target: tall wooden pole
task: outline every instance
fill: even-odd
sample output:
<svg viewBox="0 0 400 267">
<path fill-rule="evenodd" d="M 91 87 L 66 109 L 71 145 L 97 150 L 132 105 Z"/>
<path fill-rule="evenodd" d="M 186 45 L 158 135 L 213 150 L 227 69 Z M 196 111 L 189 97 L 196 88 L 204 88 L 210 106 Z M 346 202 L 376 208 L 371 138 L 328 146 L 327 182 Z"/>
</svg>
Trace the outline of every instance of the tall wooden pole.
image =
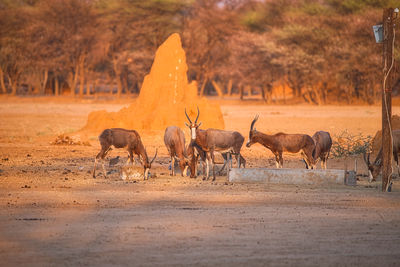
<svg viewBox="0 0 400 267">
<path fill-rule="evenodd" d="M 393 152 L 392 141 L 392 131 L 391 127 L 392 107 L 391 96 L 393 83 L 392 80 L 394 65 L 393 57 L 394 25 L 394 12 L 393 8 L 389 8 L 383 10 L 383 75 L 382 98 L 382 170 L 382 191 L 387 191 L 391 181 L 392 167 L 392 156 Z"/>
</svg>

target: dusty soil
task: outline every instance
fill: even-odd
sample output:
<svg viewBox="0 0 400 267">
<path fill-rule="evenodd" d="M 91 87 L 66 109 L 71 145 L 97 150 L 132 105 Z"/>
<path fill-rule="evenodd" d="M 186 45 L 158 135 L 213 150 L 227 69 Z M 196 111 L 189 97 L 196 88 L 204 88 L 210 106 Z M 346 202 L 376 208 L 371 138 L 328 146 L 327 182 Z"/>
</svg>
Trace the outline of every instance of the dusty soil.
<svg viewBox="0 0 400 267">
<path fill-rule="evenodd" d="M 91 146 L 76 145 L 66 146 L 50 144 L 59 133 L 72 134 L 85 125 L 88 113 L 95 110 L 117 111 L 130 103 L 79 101 L 55 98 L 33 99 L 0 98 L 0 263 L 5 266 L 82 265 L 128 265 L 151 266 L 157 265 L 246 266 L 328 265 L 394 266 L 400 263 L 400 188 L 398 179 L 394 181 L 393 193 L 381 193 L 379 181 L 371 184 L 366 181 L 366 169 L 360 157 L 328 160 L 328 168 L 344 168 L 345 162 L 351 168 L 357 158 L 359 179 L 356 187 L 337 185 L 327 187 L 261 184 L 236 184 L 227 182 L 226 176 L 218 176 L 215 182 L 168 175 L 168 156 L 162 140 L 162 132 L 140 132 L 150 155 L 158 148 L 159 155 L 152 169 L 153 176 L 149 181 L 120 179 L 116 167 L 108 168 L 112 173 L 104 180 L 99 167 L 96 179 L 92 178 L 90 173 L 99 145 L 95 134 L 87 136 Z M 237 130 L 247 137 L 249 125 L 255 114 L 261 114 L 256 129 L 269 133 L 280 132 L 313 134 L 317 130 L 328 130 L 334 135 L 346 130 L 354 134 L 373 135 L 380 127 L 380 106 L 266 106 L 249 102 L 245 104 L 225 100 L 221 105 L 226 129 Z M 258 144 L 249 149 L 244 147 L 242 152 L 250 167 L 274 167 L 274 162 L 271 153 Z M 284 167 L 303 168 L 303 164 L 297 155 L 284 155 Z M 109 158 L 117 156 L 126 157 L 125 151 L 113 150 Z M 393 114 L 400 114 L 400 107 L 393 107 Z"/>
</svg>

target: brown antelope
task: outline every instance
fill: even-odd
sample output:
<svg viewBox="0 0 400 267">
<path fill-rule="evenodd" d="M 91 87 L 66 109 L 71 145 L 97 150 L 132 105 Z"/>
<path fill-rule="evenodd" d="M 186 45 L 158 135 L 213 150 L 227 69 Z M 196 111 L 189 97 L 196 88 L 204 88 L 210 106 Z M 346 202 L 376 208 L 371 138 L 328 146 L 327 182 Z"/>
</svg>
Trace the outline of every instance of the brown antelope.
<svg viewBox="0 0 400 267">
<path fill-rule="evenodd" d="M 128 152 L 131 163 L 133 165 L 133 152 L 141 159 L 144 169 L 144 179 L 149 178 L 149 172 L 151 165 L 155 159 L 157 155 L 157 149 L 153 159 L 149 161 L 146 150 L 144 146 L 138 133 L 134 130 L 128 130 L 120 128 L 112 128 L 110 129 L 106 129 L 100 134 L 99 139 L 101 146 L 101 151 L 97 155 L 95 159 L 94 167 L 93 172 L 93 178 L 95 178 L 95 173 L 97 161 L 100 157 L 102 160 L 102 166 L 105 178 L 107 174 L 104 165 L 104 159 L 107 154 L 111 149 L 111 145 L 117 148 L 126 148 Z"/>
<path fill-rule="evenodd" d="M 318 131 L 312 136 L 312 140 L 313 139 L 315 144 L 315 148 L 313 152 L 313 157 L 315 164 L 317 161 L 319 157 L 321 161 L 321 168 L 326 169 L 327 169 L 327 160 L 329 156 L 331 147 L 332 147 L 332 140 L 330 135 L 329 132 L 322 131 Z"/>
<path fill-rule="evenodd" d="M 188 155 L 190 159 L 190 163 L 189 165 L 191 174 L 190 177 L 193 178 L 197 177 L 197 173 L 196 170 L 199 159 L 200 158 L 202 162 L 203 172 L 204 175 L 206 172 L 206 162 L 207 158 L 206 156 L 206 152 L 201 149 L 200 147 L 195 145 L 189 144 L 187 151 L 188 151 Z M 229 164 L 228 167 L 229 169 L 231 165 L 231 156 L 233 152 L 234 151 L 229 151 L 231 152 L 221 153 L 221 154 L 224 160 L 224 164 L 219 171 L 220 174 L 223 171 L 227 164 Z M 245 169 L 245 166 L 246 160 L 241 156 L 239 157 L 240 161 L 240 163 Z M 205 131 L 200 129 L 199 131 Z"/>
<path fill-rule="evenodd" d="M 369 182 L 376 181 L 376 179 L 380 173 L 382 168 L 382 147 L 381 147 L 374 161 L 371 165 L 370 160 L 370 153 L 366 154 L 364 151 L 363 156 L 364 160 L 368 168 L 369 176 Z M 393 157 L 397 165 L 399 175 L 400 175 L 399 162 L 398 154 L 400 153 L 400 130 L 393 130 L 392 134 L 393 138 L 392 143 L 393 141 Z"/>
<path fill-rule="evenodd" d="M 213 173 L 213 182 L 215 179 L 215 165 L 214 150 L 221 153 L 232 152 L 236 157 L 237 163 L 239 169 L 241 164 L 245 167 L 246 160 L 241 156 L 240 151 L 244 141 L 244 137 L 238 132 L 234 131 L 228 131 L 213 129 L 200 130 L 199 127 L 202 123 L 196 124 L 200 114 L 198 107 L 197 109 L 197 116 L 194 122 L 191 121 L 185 109 L 185 114 L 190 124 L 185 123 L 190 130 L 191 136 L 191 145 L 198 148 L 199 154 L 205 153 L 205 158 L 206 166 L 205 179 L 209 179 L 209 162 L 211 161 Z M 194 163 L 192 155 L 192 165 Z M 193 170 L 193 167 L 190 168 Z"/>
<path fill-rule="evenodd" d="M 265 134 L 257 131 L 254 127 L 255 122 L 257 121 L 259 116 L 257 115 L 252 122 L 249 133 L 249 139 L 246 145 L 248 147 L 255 143 L 259 143 L 265 147 L 271 150 L 275 156 L 277 168 L 282 168 L 283 164 L 282 152 L 286 152 L 295 153 L 301 152 L 307 168 L 313 168 L 314 165 L 313 152 L 315 145 L 313 139 L 309 135 L 303 134 L 291 134 L 279 133 L 272 135 Z"/>
<path fill-rule="evenodd" d="M 179 164 L 181 171 L 182 176 L 187 176 L 187 169 L 189 165 L 189 160 L 186 155 L 185 146 L 185 137 L 183 131 L 179 127 L 175 126 L 170 126 L 166 128 L 164 136 L 164 142 L 167 149 L 171 158 L 171 170 L 170 175 L 173 176 L 175 175 L 175 161 L 176 157 L 179 161 Z"/>
</svg>

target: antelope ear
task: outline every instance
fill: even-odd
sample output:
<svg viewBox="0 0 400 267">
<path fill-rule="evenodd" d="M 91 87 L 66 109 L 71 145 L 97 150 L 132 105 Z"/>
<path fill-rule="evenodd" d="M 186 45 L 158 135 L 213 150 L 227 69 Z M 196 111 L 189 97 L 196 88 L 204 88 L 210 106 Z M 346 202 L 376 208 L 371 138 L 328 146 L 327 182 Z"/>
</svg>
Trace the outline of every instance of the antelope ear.
<svg viewBox="0 0 400 267">
<path fill-rule="evenodd" d="M 202 123 L 201 121 L 198 125 L 198 127 L 200 127 Z"/>
<path fill-rule="evenodd" d="M 185 125 L 190 128 L 190 125 L 186 122 L 185 121 Z"/>
</svg>

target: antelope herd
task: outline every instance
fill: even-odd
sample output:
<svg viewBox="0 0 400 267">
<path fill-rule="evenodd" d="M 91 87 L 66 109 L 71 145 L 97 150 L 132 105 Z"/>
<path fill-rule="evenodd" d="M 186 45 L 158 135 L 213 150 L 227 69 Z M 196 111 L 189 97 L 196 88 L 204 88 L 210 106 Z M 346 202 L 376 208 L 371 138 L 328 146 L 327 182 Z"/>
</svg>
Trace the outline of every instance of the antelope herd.
<svg viewBox="0 0 400 267">
<path fill-rule="evenodd" d="M 224 159 L 224 164 L 220 171 L 226 166 L 230 167 L 232 164 L 232 155 L 236 156 L 237 168 L 246 167 L 246 161 L 242 155 L 241 151 L 245 138 L 238 131 L 229 131 L 217 129 L 200 129 L 201 123 L 198 121 L 200 114 L 198 107 L 196 120 L 192 121 L 185 110 L 185 114 L 188 120 L 185 124 L 189 128 L 191 139 L 186 147 L 183 130 L 176 126 L 170 126 L 166 128 L 164 135 L 164 143 L 168 151 L 170 158 L 170 175 L 175 176 L 175 162 L 177 161 L 181 171 L 181 176 L 186 176 L 190 168 L 190 177 L 197 177 L 197 166 L 200 158 L 203 163 L 203 179 L 209 179 L 211 167 L 214 182 L 215 178 L 215 152 L 220 153 Z M 314 169 L 317 161 L 321 159 L 321 167 L 327 169 L 327 162 L 332 144 L 332 140 L 329 133 L 324 131 L 317 131 L 312 137 L 306 134 L 287 134 L 282 132 L 271 135 L 256 131 L 255 124 L 259 117 L 258 114 L 251 122 L 248 141 L 245 147 L 250 147 L 257 142 L 270 150 L 275 155 L 276 167 L 283 168 L 283 159 L 282 154 L 287 152 L 292 153 L 301 153 L 307 169 Z M 133 154 L 137 155 L 144 168 L 143 175 L 144 179 L 148 179 L 150 175 L 150 168 L 157 155 L 157 148 L 153 159 L 149 160 L 146 150 L 137 131 L 118 128 L 105 129 L 100 135 L 99 139 L 101 150 L 96 156 L 93 171 L 93 178 L 97 177 L 95 173 L 97 161 L 101 159 L 103 171 L 105 178 L 107 174 L 104 164 L 105 157 L 112 148 L 110 147 L 127 149 L 128 155 L 128 159 L 133 165 Z M 369 154 L 365 159 L 368 165 L 371 176 L 378 172 L 379 162 L 379 158 L 372 164 L 369 163 Z M 396 145 L 394 151 L 396 162 L 398 162 L 397 153 L 400 148 L 400 131 L 399 131 Z"/>
</svg>

